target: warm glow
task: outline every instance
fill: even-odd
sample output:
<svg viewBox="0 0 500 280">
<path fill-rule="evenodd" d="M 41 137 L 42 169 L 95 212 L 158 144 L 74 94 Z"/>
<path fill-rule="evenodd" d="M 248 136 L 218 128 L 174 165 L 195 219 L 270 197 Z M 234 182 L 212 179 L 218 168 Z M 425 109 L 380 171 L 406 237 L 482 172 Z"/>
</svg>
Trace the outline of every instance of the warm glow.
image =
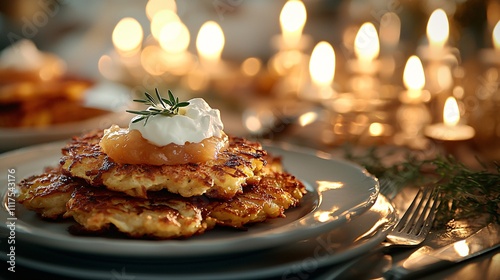
<svg viewBox="0 0 500 280">
<path fill-rule="evenodd" d="M 175 21 L 165 24 L 161 30 L 159 38 L 159 43 L 162 49 L 170 53 L 180 53 L 187 50 L 190 40 L 190 36 L 188 28 L 180 21 Z"/>
<path fill-rule="evenodd" d="M 425 84 L 425 75 L 422 63 L 420 59 L 417 56 L 413 55 L 408 60 L 405 67 L 403 75 L 403 80 L 404 84 L 409 91 L 420 91 L 424 88 Z"/>
<path fill-rule="evenodd" d="M 500 51 L 500 19 L 495 26 L 492 33 L 493 42 L 494 48 Z"/>
<path fill-rule="evenodd" d="M 196 44 L 197 50 L 200 57 L 206 60 L 215 62 L 219 61 L 225 42 L 224 34 L 220 26 L 216 22 L 212 21 L 208 21 L 203 24 L 200 29 L 197 37 Z"/>
<path fill-rule="evenodd" d="M 112 80 L 119 79 L 119 75 L 113 66 L 113 61 L 111 57 L 107 55 L 104 55 L 99 58 L 98 63 L 98 69 L 101 74 L 107 79 Z"/>
<path fill-rule="evenodd" d="M 169 10 L 175 12 L 177 11 L 177 6 L 175 1 L 173 0 L 149 0 L 147 4 L 146 5 L 146 14 L 149 20 L 152 20 L 157 13 L 164 10 Z"/>
<path fill-rule="evenodd" d="M 333 181 L 317 181 L 317 190 L 321 193 L 326 191 L 342 189 L 345 186 L 343 182 Z"/>
<path fill-rule="evenodd" d="M 462 240 L 453 244 L 454 249 L 458 255 L 464 257 L 469 255 L 470 250 L 469 246 L 466 241 L 467 240 Z"/>
<path fill-rule="evenodd" d="M 302 1 L 296 0 L 288 0 L 285 4 L 280 14 L 280 23 L 284 42 L 287 47 L 291 48 L 295 47 L 299 44 L 303 29 L 305 25 L 307 19 L 307 15 L 305 7 Z"/>
<path fill-rule="evenodd" d="M 277 52 L 276 55 L 272 57 L 269 61 L 270 68 L 274 71 L 279 75 L 285 75 L 294 67 L 298 65 L 302 62 L 303 57 L 303 53 L 298 50 L 291 50 L 287 51 Z"/>
<path fill-rule="evenodd" d="M 112 41 L 117 51 L 118 51 L 122 54 L 133 53 L 139 49 L 142 43 L 143 37 L 143 31 L 141 26 L 138 21 L 133 18 L 127 17 L 120 20 L 113 31 L 112 36 Z"/>
<path fill-rule="evenodd" d="M 262 66 L 262 62 L 258 58 L 252 57 L 245 59 L 241 66 L 241 69 L 244 74 L 248 76 L 254 76 L 259 73 L 260 70 Z"/>
<path fill-rule="evenodd" d="M 201 91 L 205 90 L 209 83 L 209 77 L 205 71 L 193 70 L 195 71 L 191 71 L 185 78 L 185 81 L 184 81 L 188 88 L 193 91 Z"/>
<path fill-rule="evenodd" d="M 309 69 L 312 81 L 315 84 L 322 87 L 331 85 L 334 78 L 335 72 L 335 68 L 336 60 L 334 50 L 332 46 L 328 42 L 322 41 L 317 44 L 314 49 L 311 56 L 309 65 Z"/>
<path fill-rule="evenodd" d="M 312 123 L 317 120 L 318 116 L 319 115 L 315 112 L 309 112 L 302 114 L 299 118 L 299 124 L 303 127 L 304 127 Z"/>
<path fill-rule="evenodd" d="M 384 132 L 384 128 L 383 124 L 375 122 L 375 123 L 370 124 L 369 128 L 369 132 L 371 136 L 381 136 Z"/>
<path fill-rule="evenodd" d="M 157 12 L 152 19 L 150 29 L 151 27 L 151 33 L 155 39 L 159 41 L 160 40 L 160 36 L 163 28 L 170 23 L 174 22 L 178 22 L 181 20 L 180 19 L 176 13 L 171 10 L 164 10 Z"/>
<path fill-rule="evenodd" d="M 437 78 L 437 83 L 439 86 L 441 90 L 443 90 L 450 89 L 453 85 L 453 78 L 450 67 L 447 65 L 442 65 L 438 66 L 436 74 Z"/>
<path fill-rule="evenodd" d="M 431 15 L 428 22 L 427 27 L 427 35 L 430 46 L 443 47 L 448 39 L 449 35 L 449 24 L 447 16 L 445 12 L 441 9 L 436 9 Z"/>
<path fill-rule="evenodd" d="M 162 50 L 161 48 L 155 45 L 151 45 L 144 48 L 141 53 L 141 64 L 144 70 L 150 74 L 158 76 L 163 74 L 166 70 L 165 65 L 162 64 L 159 58 L 161 56 Z"/>
<path fill-rule="evenodd" d="M 325 223 L 326 222 L 333 220 L 332 213 L 333 212 L 327 211 L 316 211 L 314 214 L 315 219 L 319 222 Z"/>
<path fill-rule="evenodd" d="M 458 104 L 455 98 L 453 97 L 448 97 L 445 103 L 443 113 L 443 120 L 446 125 L 451 126 L 455 126 L 459 123 L 460 119 L 460 114 Z"/>
<path fill-rule="evenodd" d="M 250 116 L 245 120 L 245 124 L 246 128 L 252 132 L 257 132 L 262 129 L 262 125 L 258 117 L 256 116 Z"/>
<path fill-rule="evenodd" d="M 371 23 L 364 23 L 360 28 L 355 38 L 354 45 L 354 51 L 357 58 L 361 61 L 370 62 L 377 58 L 379 54 L 380 50 L 380 46 L 379 39 L 375 26 Z"/>
</svg>

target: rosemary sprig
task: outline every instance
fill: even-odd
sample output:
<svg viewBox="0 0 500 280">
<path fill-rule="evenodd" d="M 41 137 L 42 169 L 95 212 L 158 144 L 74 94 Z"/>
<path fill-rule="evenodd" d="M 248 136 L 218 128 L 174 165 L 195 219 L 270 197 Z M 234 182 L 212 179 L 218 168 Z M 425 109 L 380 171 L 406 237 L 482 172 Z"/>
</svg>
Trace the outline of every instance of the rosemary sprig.
<svg viewBox="0 0 500 280">
<path fill-rule="evenodd" d="M 149 106 L 146 110 L 137 111 L 135 110 L 126 110 L 126 112 L 136 114 L 141 116 L 131 121 L 134 123 L 144 120 L 144 127 L 148 121 L 151 116 L 160 115 L 170 117 L 179 114 L 179 108 L 188 106 L 190 102 L 180 102 L 178 97 L 175 97 L 171 91 L 172 90 L 168 90 L 169 99 L 162 97 L 159 93 L 158 89 L 155 87 L 156 100 L 152 95 L 145 91 L 145 99 L 133 99 L 134 102 L 142 103 Z"/>
<path fill-rule="evenodd" d="M 435 226 L 439 227 L 444 225 L 451 220 L 469 219 L 484 214 L 489 214 L 491 219 L 500 222 L 500 164 L 495 164 L 497 170 L 472 170 L 461 163 L 451 156 L 439 155 L 433 158 L 420 158 L 409 151 L 402 161 L 387 164 L 384 160 L 388 154 L 380 154 L 378 150 L 374 148 L 361 155 L 356 155 L 348 148 L 345 154 L 345 158 L 358 163 L 380 179 L 384 178 L 395 183 L 395 186 L 401 188 L 405 186 L 439 182 L 438 188 L 444 201 L 449 203 L 441 203 Z"/>
</svg>

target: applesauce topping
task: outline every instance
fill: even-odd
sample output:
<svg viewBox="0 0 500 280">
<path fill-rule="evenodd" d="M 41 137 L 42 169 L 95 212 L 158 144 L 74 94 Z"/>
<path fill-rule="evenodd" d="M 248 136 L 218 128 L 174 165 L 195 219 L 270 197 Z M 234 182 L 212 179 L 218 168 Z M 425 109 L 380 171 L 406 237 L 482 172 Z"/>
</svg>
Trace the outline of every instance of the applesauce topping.
<svg viewBox="0 0 500 280">
<path fill-rule="evenodd" d="M 126 111 L 138 115 L 130 121 L 128 129 L 113 126 L 105 131 L 104 135 L 100 142 L 100 146 L 107 155 L 117 163 L 130 164 L 171 165 L 202 162 L 217 158 L 218 153 L 228 147 L 228 137 L 223 131 L 223 126 L 219 110 L 213 109 L 201 98 L 195 98 L 185 102 L 181 102 L 168 90 L 169 98 L 163 98 L 156 90 L 156 98 L 147 93 L 145 100 L 133 100 L 150 106 L 147 110 L 139 111 Z"/>
<path fill-rule="evenodd" d="M 158 146 L 143 138 L 141 134 L 138 130 L 131 130 L 114 125 L 110 128 L 106 129 L 103 137 L 100 142 L 100 146 L 107 155 L 116 162 L 122 164 L 137 164 L 160 165 L 171 165 L 191 163 L 204 162 L 217 158 L 218 154 L 227 148 L 228 144 L 228 137 L 224 134 L 220 137 L 210 137 L 205 139 L 198 143 L 186 142 L 183 146 L 173 143 L 163 146 Z"/>
</svg>

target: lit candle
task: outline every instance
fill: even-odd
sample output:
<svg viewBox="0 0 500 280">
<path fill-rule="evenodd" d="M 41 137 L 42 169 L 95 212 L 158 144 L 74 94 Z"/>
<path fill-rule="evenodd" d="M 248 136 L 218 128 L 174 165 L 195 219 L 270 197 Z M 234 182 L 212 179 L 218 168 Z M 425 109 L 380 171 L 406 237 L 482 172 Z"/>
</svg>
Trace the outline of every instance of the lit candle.
<svg viewBox="0 0 500 280">
<path fill-rule="evenodd" d="M 483 63 L 486 64 L 500 66 L 500 19 L 496 24 L 492 32 L 492 42 L 493 48 L 491 49 L 486 49 L 481 51 L 480 53 L 480 57 Z"/>
<path fill-rule="evenodd" d="M 143 39 L 143 31 L 139 22 L 133 18 L 127 17 L 120 20 L 115 27 L 112 33 L 112 41 L 114 48 L 114 52 L 101 56 L 98 62 L 98 67 L 101 74 L 105 77 L 112 80 L 116 80 L 133 83 L 143 75 L 143 71 L 140 66 L 140 55 Z"/>
<path fill-rule="evenodd" d="M 427 25 L 426 32 L 429 42 L 430 47 L 436 49 L 442 49 L 445 45 L 448 39 L 449 35 L 449 24 L 447 16 L 443 9 L 437 9 L 432 13 L 430 17 Z"/>
<path fill-rule="evenodd" d="M 179 21 L 172 21 L 167 23 L 161 28 L 158 39 L 160 47 L 164 51 L 160 57 L 166 70 L 175 75 L 181 76 L 191 70 L 194 60 L 191 54 L 187 51 L 190 41 L 190 34 L 188 29 L 183 22 Z"/>
<path fill-rule="evenodd" d="M 196 46 L 199 58 L 200 66 L 195 69 L 186 75 L 185 79 L 190 80 L 188 84 L 192 85 L 196 84 L 195 80 L 205 81 L 199 85 L 201 85 L 200 90 L 210 89 L 222 95 L 229 95 L 234 94 L 235 85 L 239 82 L 239 72 L 235 65 L 221 59 L 221 55 L 224 48 L 225 42 L 224 34 L 220 26 L 215 21 L 208 21 L 203 24 L 200 29 L 196 41 Z"/>
<path fill-rule="evenodd" d="M 316 45 L 312 52 L 309 64 L 309 71 L 312 84 L 309 85 L 309 90 L 306 90 L 303 97 L 307 99 L 318 100 L 330 99 L 335 93 L 332 87 L 332 83 L 334 78 L 336 59 L 333 47 L 327 41 L 322 41 Z"/>
<path fill-rule="evenodd" d="M 201 63 L 205 70 L 210 72 L 215 73 L 220 70 L 221 65 L 221 54 L 224 47 L 225 42 L 225 38 L 223 32 L 221 28 L 216 22 L 212 21 L 208 21 L 203 24 L 200 29 L 196 41 L 196 46 Z"/>
<path fill-rule="evenodd" d="M 406 104 L 426 102 L 430 100 L 430 92 L 423 90 L 425 85 L 425 75 L 422 63 L 420 59 L 417 56 L 413 55 L 408 60 L 405 66 L 403 74 L 403 82 L 407 90 L 403 92 L 400 96 L 400 101 Z"/>
<path fill-rule="evenodd" d="M 368 74 L 373 74 L 377 71 L 379 66 L 377 60 L 378 56 L 380 52 L 380 44 L 378 35 L 377 31 L 375 27 L 372 23 L 367 22 L 362 25 L 359 30 L 355 38 L 354 43 L 354 52 L 356 56 L 357 60 L 355 61 L 350 61 L 349 64 L 351 68 L 354 72 Z"/>
<path fill-rule="evenodd" d="M 133 18 L 127 17 L 120 20 L 117 24 L 115 28 L 112 33 L 112 41 L 116 51 L 122 56 L 130 57 L 136 55 L 140 50 L 143 38 L 143 31 L 141 26 L 138 21 Z"/>
<path fill-rule="evenodd" d="M 300 49 L 302 34 L 307 18 L 306 9 L 302 1 L 296 0 L 288 0 L 285 4 L 280 14 L 280 24 L 282 32 L 283 45 L 283 49 Z"/>
<path fill-rule="evenodd" d="M 460 113 L 458 105 L 456 99 L 453 97 L 448 97 L 445 103 L 443 113 L 443 123 L 439 123 L 428 126 L 425 130 L 425 135 L 431 138 L 436 140 L 451 141 L 460 141 L 467 140 L 473 138 L 475 134 L 475 130 L 470 126 L 464 124 L 460 124 Z"/>
<path fill-rule="evenodd" d="M 225 42 L 225 38 L 223 32 L 221 28 L 216 22 L 212 21 L 208 21 L 203 24 L 200 29 L 197 37 L 196 44 L 197 50 L 201 60 L 211 64 L 217 64 L 220 60 L 222 51 L 224 47 Z"/>
<path fill-rule="evenodd" d="M 403 82 L 407 90 L 400 94 L 399 98 L 402 103 L 398 108 L 396 112 L 396 118 L 400 131 L 394 135 L 394 143 L 398 145 L 406 145 L 414 149 L 422 149 L 427 145 L 428 141 L 423 135 L 423 129 L 431 122 L 431 116 L 429 111 L 424 102 L 430 101 L 430 93 L 424 89 L 425 85 L 425 76 L 423 67 L 421 61 L 417 56 L 413 55 L 408 60 L 404 69 L 403 76 Z"/>
<path fill-rule="evenodd" d="M 306 23 L 307 17 L 306 9 L 302 1 L 296 0 L 290 0 L 286 2 L 281 11 L 279 19 L 282 34 L 274 36 L 271 40 L 271 45 L 278 51 L 269 61 L 269 69 L 280 76 L 284 76 L 288 75 L 299 67 L 305 66 L 306 62 L 305 55 L 302 50 L 309 46 L 311 41 L 310 36 L 303 34 L 303 29 Z"/>
<path fill-rule="evenodd" d="M 446 58 L 446 55 L 450 53 L 450 50 L 446 46 L 449 36 L 449 23 L 448 18 L 444 10 L 440 9 L 436 9 L 430 16 L 427 24 L 426 33 L 428 41 L 428 45 L 419 47 L 417 52 L 422 59 L 427 60 L 442 60 Z"/>
</svg>

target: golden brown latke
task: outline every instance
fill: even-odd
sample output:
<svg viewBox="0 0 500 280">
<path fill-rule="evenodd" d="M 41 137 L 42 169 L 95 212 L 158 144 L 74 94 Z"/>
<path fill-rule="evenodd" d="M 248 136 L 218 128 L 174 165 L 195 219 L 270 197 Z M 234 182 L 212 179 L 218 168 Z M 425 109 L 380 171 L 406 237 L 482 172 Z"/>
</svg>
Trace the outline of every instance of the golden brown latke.
<svg viewBox="0 0 500 280">
<path fill-rule="evenodd" d="M 99 143 L 104 131 L 99 131 L 75 138 L 62 150 L 63 154 L 61 160 L 62 168 L 67 174 L 84 179 L 92 186 L 106 186 L 109 190 L 120 191 L 132 196 L 146 198 L 148 191 L 156 191 L 164 189 L 185 197 L 198 196 L 204 194 L 212 198 L 229 199 L 242 192 L 242 188 L 247 181 L 260 176 L 259 172 L 265 164 L 264 158 L 266 154 L 259 143 L 253 142 L 240 138 L 229 137 L 229 148 L 219 154 L 217 159 L 197 164 L 170 165 L 156 166 L 143 164 L 139 165 L 121 164 L 116 163 L 103 152 L 99 145 Z"/>
<path fill-rule="evenodd" d="M 111 191 L 103 187 L 90 186 L 84 182 L 76 179 L 79 184 L 75 184 L 55 168 L 39 176 L 35 176 L 23 181 L 24 195 L 23 204 L 40 213 L 57 212 L 58 216 L 65 212 L 64 217 L 72 217 L 87 231 L 105 232 L 112 224 L 120 231 L 135 238 L 146 237 L 152 237 L 165 239 L 172 238 L 181 238 L 199 234 L 217 225 L 241 228 L 250 223 L 262 222 L 269 218 L 283 217 L 286 209 L 297 206 L 306 190 L 303 184 L 290 174 L 272 172 L 261 178 L 255 178 L 249 181 L 243 192 L 228 200 L 222 200 L 200 196 L 187 198 L 164 190 L 150 193 L 148 198 L 142 198 L 132 197 L 120 192 Z M 51 204 L 44 194 L 48 192 L 57 194 L 57 204 Z M 37 201 L 41 207 L 31 207 L 30 201 Z M 66 205 L 65 209 L 61 210 L 62 203 Z"/>
<path fill-rule="evenodd" d="M 210 202 L 208 208 L 210 217 L 216 219 L 218 225 L 221 225 L 240 228 L 247 224 L 252 223 L 262 222 L 269 218 L 284 217 L 284 211 L 289 208 L 298 206 L 302 197 L 306 193 L 305 186 L 293 176 L 287 173 L 270 173 L 254 182 L 250 182 L 244 189 L 244 192 L 227 201 L 213 200 Z"/>
<path fill-rule="evenodd" d="M 55 219 L 63 215 L 66 211 L 66 204 L 75 188 L 86 185 L 85 181 L 77 178 L 73 178 L 62 174 L 60 168 L 48 168 L 43 174 L 36 176 L 32 176 L 23 180 L 19 184 L 19 189 L 20 193 L 18 197 L 18 202 L 23 204 L 27 209 L 36 211 L 46 218 Z"/>
<path fill-rule="evenodd" d="M 167 193 L 162 196 L 155 195 L 155 199 L 147 199 L 128 196 L 123 193 L 110 191 L 104 188 L 83 187 L 75 190 L 67 204 L 67 211 L 64 217 L 72 217 L 87 231 L 106 232 L 112 224 L 120 231 L 134 238 L 149 237 L 164 239 L 189 237 L 196 234 L 201 234 L 215 225 L 214 220 L 203 215 L 203 209 L 183 197 Z"/>
</svg>

